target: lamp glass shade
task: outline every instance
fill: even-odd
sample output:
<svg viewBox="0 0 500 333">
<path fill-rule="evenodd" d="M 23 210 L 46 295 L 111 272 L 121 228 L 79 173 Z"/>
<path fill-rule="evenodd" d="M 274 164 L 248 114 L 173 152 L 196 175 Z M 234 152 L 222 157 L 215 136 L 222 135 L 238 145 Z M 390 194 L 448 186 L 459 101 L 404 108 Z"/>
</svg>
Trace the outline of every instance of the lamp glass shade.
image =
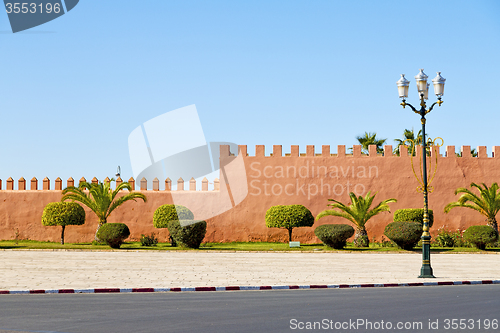
<svg viewBox="0 0 500 333">
<path fill-rule="evenodd" d="M 437 76 L 432 80 L 434 87 L 434 89 L 436 96 L 440 97 L 444 95 L 444 87 L 446 79 L 441 76 L 441 72 L 437 72 Z"/>
<path fill-rule="evenodd" d="M 428 77 L 423 71 L 423 69 L 420 69 L 420 73 L 415 76 L 417 87 L 419 93 L 425 93 L 425 92 L 427 88 L 427 81 Z"/>
<path fill-rule="evenodd" d="M 405 78 L 405 74 L 401 74 L 401 77 L 397 82 L 399 97 L 402 98 L 407 98 L 408 96 L 408 89 L 410 81 Z"/>
<path fill-rule="evenodd" d="M 429 87 L 430 85 L 428 82 L 427 85 L 425 92 L 424 90 L 424 100 L 428 100 Z"/>
</svg>

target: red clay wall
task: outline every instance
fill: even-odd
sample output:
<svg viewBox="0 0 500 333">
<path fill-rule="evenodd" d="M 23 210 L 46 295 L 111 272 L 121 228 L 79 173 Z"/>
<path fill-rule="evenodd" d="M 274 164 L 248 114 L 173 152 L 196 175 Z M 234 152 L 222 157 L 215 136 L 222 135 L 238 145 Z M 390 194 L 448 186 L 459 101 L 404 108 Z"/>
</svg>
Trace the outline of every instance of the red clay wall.
<svg viewBox="0 0 500 333">
<path fill-rule="evenodd" d="M 389 198 L 396 198 L 399 202 L 391 204 L 391 212 L 401 208 L 422 208 L 424 196 L 416 191 L 418 184 L 411 169 L 411 157 L 407 156 L 392 156 L 392 146 L 385 146 L 385 156 L 376 155 L 374 147 L 370 147 L 370 156 L 362 155 L 360 146 L 354 146 L 351 155 L 345 155 L 345 146 L 338 146 L 338 154 L 330 154 L 330 146 L 323 146 L 321 154 L 314 154 L 314 146 L 307 146 L 305 153 L 299 153 L 299 146 L 292 146 L 289 154 L 282 154 L 282 146 L 273 146 L 272 156 L 266 155 L 264 146 L 256 146 L 256 156 L 247 156 L 246 146 L 240 146 L 238 154 L 242 159 L 246 172 L 241 178 L 248 186 L 248 193 L 245 199 L 233 208 L 207 220 L 208 228 L 205 241 L 214 242 L 243 241 L 287 241 L 287 230 L 265 228 L 264 215 L 271 205 L 302 204 L 309 208 L 314 215 L 327 208 L 328 197 L 345 203 L 349 202 L 348 192 L 353 191 L 362 196 L 368 191 L 378 192 L 375 202 Z M 500 181 L 500 146 L 493 147 L 492 157 L 488 157 L 485 147 L 478 147 L 479 157 L 470 157 L 470 147 L 462 146 L 463 157 L 455 157 L 455 147 L 449 146 L 440 153 L 448 157 L 437 155 L 437 172 L 431 186 L 435 189 L 429 196 L 429 207 L 434 210 L 435 222 L 430 234 L 435 235 L 439 227 L 444 226 L 449 229 L 464 229 L 471 225 L 486 223 L 481 215 L 469 209 L 457 208 L 446 214 L 442 213 L 444 206 L 458 197 L 453 194 L 456 188 L 469 186 L 471 182 L 491 184 Z M 36 183 L 29 183 L 31 190 L 20 180 L 14 190 L 14 181 L 10 180 L 0 185 L 0 239 L 13 239 L 18 231 L 20 239 L 59 241 L 61 227 L 45 227 L 41 225 L 41 217 L 45 204 L 61 199 L 61 190 L 38 190 Z M 111 215 L 109 222 L 125 222 L 131 230 L 131 239 L 138 239 L 141 234 L 156 232 L 162 241 L 166 240 L 169 231 L 153 228 L 152 223 L 153 212 L 161 205 L 169 203 L 184 204 L 195 212 L 195 218 L 211 213 L 227 193 L 227 188 L 224 180 L 227 175 L 221 175 L 220 190 L 208 191 L 205 186 L 202 191 L 166 191 L 141 190 L 148 198 L 148 203 L 136 202 L 127 202 Z M 66 242 L 88 242 L 92 240 L 97 224 L 97 218 L 87 209 L 87 222 L 81 226 L 70 226 L 66 228 Z M 328 223 L 350 223 L 345 220 L 335 217 L 325 217 L 315 223 L 314 228 L 298 228 L 294 230 L 294 239 L 306 243 L 319 242 L 313 231 L 316 226 Z M 380 240 L 386 225 L 392 221 L 392 213 L 383 213 L 369 220 L 367 227 L 370 238 Z M 221 148 L 221 166 L 238 158 L 230 155 L 228 145 Z M 235 197 L 243 189 L 229 186 L 231 192 Z M 413 162 L 418 174 L 420 164 L 418 155 Z M 433 154 L 430 170 L 433 171 L 436 155 Z"/>
</svg>

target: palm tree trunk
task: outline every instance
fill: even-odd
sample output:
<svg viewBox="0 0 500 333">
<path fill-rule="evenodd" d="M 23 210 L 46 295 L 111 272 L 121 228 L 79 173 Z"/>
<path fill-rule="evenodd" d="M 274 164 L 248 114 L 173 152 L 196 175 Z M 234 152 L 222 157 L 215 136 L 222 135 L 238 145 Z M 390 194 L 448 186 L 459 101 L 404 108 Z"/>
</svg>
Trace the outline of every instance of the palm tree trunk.
<svg viewBox="0 0 500 333">
<path fill-rule="evenodd" d="M 94 239 L 96 240 L 94 241 L 100 242 L 100 240 L 97 236 L 98 230 L 99 232 L 100 227 L 106 223 L 107 223 L 106 219 L 100 219 L 95 235 Z"/>
<path fill-rule="evenodd" d="M 495 229 L 498 235 L 498 225 L 496 220 L 495 217 L 491 217 L 493 218 L 488 218 L 487 220 L 487 224 L 491 227 Z"/>
<path fill-rule="evenodd" d="M 354 240 L 354 245 L 357 247 L 369 247 L 369 240 L 366 229 L 364 228 L 356 228 L 356 230 Z"/>
<path fill-rule="evenodd" d="M 95 234 L 94 240 L 97 242 L 98 242 L 100 241 L 97 236 L 97 234 L 99 230 L 102 225 L 99 223 L 97 228 Z"/>
<path fill-rule="evenodd" d="M 65 225 L 62 225 L 61 240 L 61 245 L 64 245 L 64 237 Z"/>
</svg>

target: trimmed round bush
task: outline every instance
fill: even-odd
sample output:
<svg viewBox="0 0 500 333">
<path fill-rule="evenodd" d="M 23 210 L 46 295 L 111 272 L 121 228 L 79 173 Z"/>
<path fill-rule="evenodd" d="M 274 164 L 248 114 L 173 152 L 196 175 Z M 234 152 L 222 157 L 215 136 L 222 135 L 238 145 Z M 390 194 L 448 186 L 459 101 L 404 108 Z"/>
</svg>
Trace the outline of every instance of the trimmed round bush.
<svg viewBox="0 0 500 333">
<path fill-rule="evenodd" d="M 205 237 L 207 224 L 206 221 L 196 220 L 172 220 L 168 222 L 168 230 L 172 237 L 179 246 L 197 249 L 200 247 L 201 243 Z"/>
<path fill-rule="evenodd" d="M 153 224 L 155 228 L 168 228 L 168 222 L 174 220 L 194 220 L 194 215 L 189 209 L 184 206 L 180 205 L 167 204 L 159 207 L 155 212 L 153 218 Z"/>
<path fill-rule="evenodd" d="M 463 239 L 468 242 L 472 244 L 477 248 L 483 250 L 485 249 L 486 245 L 491 244 L 497 241 L 498 235 L 495 229 L 489 226 L 485 225 L 475 225 L 477 226 L 472 226 L 467 229 L 463 234 Z"/>
<path fill-rule="evenodd" d="M 423 219 L 424 209 L 422 208 L 417 208 L 413 209 L 399 209 L 394 212 L 393 222 L 417 222 L 421 224 L 423 227 Z M 429 228 L 432 227 L 433 223 L 433 210 L 428 209 L 429 221 Z"/>
<path fill-rule="evenodd" d="M 314 231 L 315 235 L 327 246 L 331 247 L 335 249 L 342 249 L 345 247 L 347 239 L 354 235 L 355 230 L 352 226 L 344 224 L 326 224 L 317 227 Z"/>
<path fill-rule="evenodd" d="M 64 233 L 66 225 L 80 225 L 84 224 L 86 216 L 85 212 L 82 206 L 77 203 L 73 202 L 53 202 L 46 205 L 43 211 L 42 218 L 42 224 L 45 226 L 62 226 L 61 239 L 61 244 L 64 244 Z"/>
<path fill-rule="evenodd" d="M 289 230 L 289 241 L 291 241 L 292 235 L 292 229 L 296 227 L 309 227 L 313 226 L 314 222 L 314 218 L 312 214 L 309 209 L 302 205 L 276 205 L 278 206 L 273 206 L 267 210 L 265 218 L 266 226 L 270 228 L 283 228 Z"/>
<path fill-rule="evenodd" d="M 401 248 L 405 250 L 412 250 L 416 245 L 419 241 L 423 232 L 421 223 L 416 222 L 393 222 L 388 224 L 385 228 L 384 233 L 388 238 Z"/>
<path fill-rule="evenodd" d="M 85 220 L 85 212 L 83 208 L 78 203 L 72 202 L 53 202 L 47 204 L 44 209 L 42 216 L 42 224 L 45 226 L 52 226 L 75 225 L 80 225 L 84 224 Z"/>
<path fill-rule="evenodd" d="M 124 240 L 130 236 L 130 231 L 127 225 L 120 223 L 104 223 L 99 229 L 97 233 L 97 237 L 100 241 L 104 242 L 112 248 L 120 248 L 120 247 Z"/>
</svg>

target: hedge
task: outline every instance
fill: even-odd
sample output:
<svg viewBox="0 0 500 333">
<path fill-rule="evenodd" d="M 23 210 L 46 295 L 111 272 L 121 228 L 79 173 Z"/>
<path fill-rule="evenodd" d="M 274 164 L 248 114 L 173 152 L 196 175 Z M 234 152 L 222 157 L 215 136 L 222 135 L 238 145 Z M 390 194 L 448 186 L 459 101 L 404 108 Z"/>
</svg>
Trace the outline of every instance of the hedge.
<svg viewBox="0 0 500 333">
<path fill-rule="evenodd" d="M 424 209 L 422 208 L 415 208 L 413 209 L 399 209 L 394 212 L 393 222 L 417 222 L 423 225 L 423 219 Z M 433 210 L 428 210 L 429 220 L 429 228 L 432 227 L 433 223 Z"/>
<path fill-rule="evenodd" d="M 194 220 L 194 215 L 187 207 L 180 205 L 166 204 L 159 207 L 155 212 L 153 218 L 153 224 L 155 228 L 168 228 L 168 222 L 174 220 Z"/>
<path fill-rule="evenodd" d="M 205 236 L 207 224 L 206 221 L 194 220 L 172 220 L 168 222 L 168 230 L 172 237 L 179 246 L 198 249 Z"/>
<path fill-rule="evenodd" d="M 384 233 L 388 238 L 401 248 L 407 250 L 412 250 L 416 245 L 419 241 L 423 232 L 421 223 L 416 222 L 393 222 L 388 224 L 385 228 Z"/>
<path fill-rule="evenodd" d="M 106 223 L 99 227 L 96 237 L 101 241 L 106 243 L 112 248 L 120 248 L 120 247 L 124 240 L 130 236 L 130 231 L 127 225 L 120 223 Z"/>
<path fill-rule="evenodd" d="M 486 245 L 494 243 L 497 241 L 498 237 L 497 231 L 493 228 L 489 226 L 485 225 L 475 225 L 477 226 L 472 226 L 467 229 L 463 234 L 463 239 L 468 242 L 472 244 L 477 248 L 483 250 L 485 249 Z"/>
<path fill-rule="evenodd" d="M 314 231 L 315 235 L 327 246 L 331 247 L 335 249 L 341 249 L 345 247 L 347 239 L 354 235 L 355 230 L 352 226 L 344 224 L 326 224 L 317 227 Z"/>
</svg>

